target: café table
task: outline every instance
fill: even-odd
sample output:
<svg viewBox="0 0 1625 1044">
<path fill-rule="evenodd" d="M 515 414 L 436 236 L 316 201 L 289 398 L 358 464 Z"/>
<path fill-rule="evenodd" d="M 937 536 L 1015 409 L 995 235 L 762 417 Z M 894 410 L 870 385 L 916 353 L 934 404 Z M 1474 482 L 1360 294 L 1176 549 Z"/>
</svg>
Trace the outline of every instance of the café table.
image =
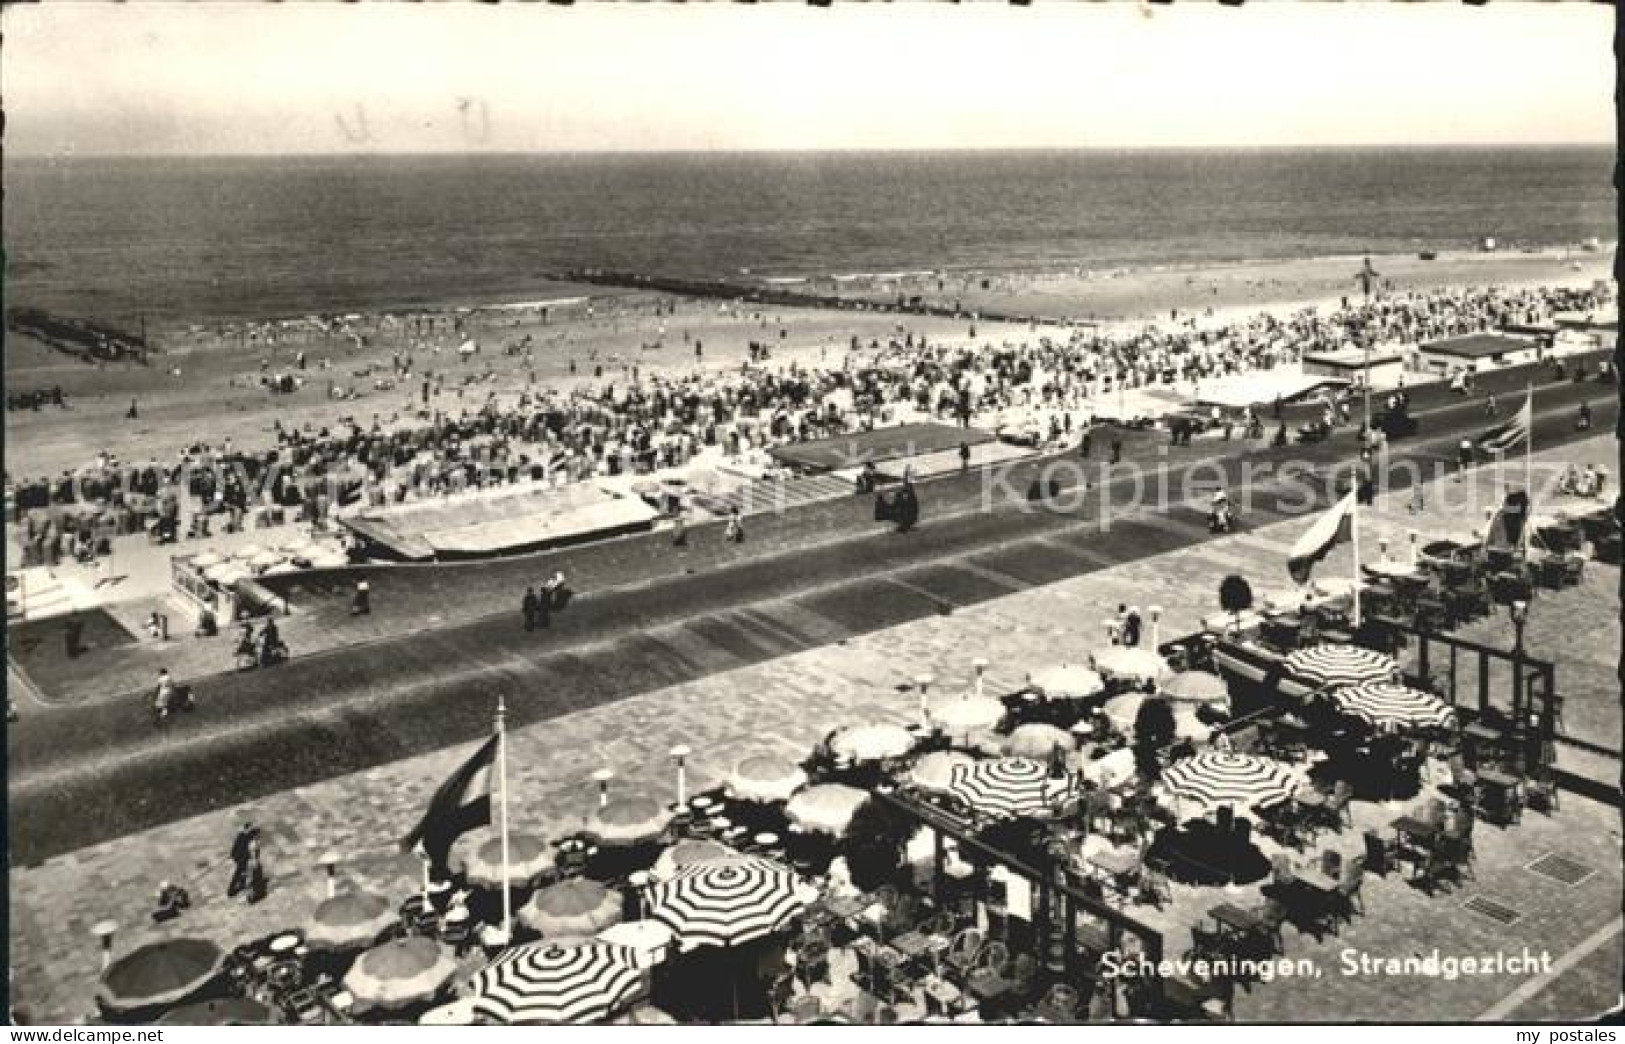
<svg viewBox="0 0 1625 1044">
<path fill-rule="evenodd" d="M 295 951 L 302 941 L 298 934 L 290 932 L 278 936 L 271 940 L 268 946 L 269 952 L 274 955 L 290 955 Z"/>
<path fill-rule="evenodd" d="M 1440 829 L 1439 825 L 1408 815 L 1397 819 L 1390 825 L 1398 834 L 1426 845 L 1436 837 Z"/>
</svg>

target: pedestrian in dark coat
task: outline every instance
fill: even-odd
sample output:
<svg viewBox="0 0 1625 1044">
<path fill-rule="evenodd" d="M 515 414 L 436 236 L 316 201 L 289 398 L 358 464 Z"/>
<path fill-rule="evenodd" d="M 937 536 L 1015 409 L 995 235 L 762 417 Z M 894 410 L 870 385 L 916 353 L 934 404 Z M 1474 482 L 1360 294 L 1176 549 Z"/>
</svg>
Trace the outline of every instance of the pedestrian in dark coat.
<svg viewBox="0 0 1625 1044">
<path fill-rule="evenodd" d="M 259 860 L 260 830 L 250 822 L 244 821 L 233 840 L 230 850 L 230 858 L 233 864 L 233 872 L 227 890 L 228 897 L 234 897 L 247 891 L 251 894 L 254 875 L 258 872 L 263 887 L 264 872 Z"/>
<path fill-rule="evenodd" d="M 530 632 L 535 630 L 539 601 L 534 586 L 528 586 L 522 600 L 522 612 L 525 631 Z"/>
</svg>

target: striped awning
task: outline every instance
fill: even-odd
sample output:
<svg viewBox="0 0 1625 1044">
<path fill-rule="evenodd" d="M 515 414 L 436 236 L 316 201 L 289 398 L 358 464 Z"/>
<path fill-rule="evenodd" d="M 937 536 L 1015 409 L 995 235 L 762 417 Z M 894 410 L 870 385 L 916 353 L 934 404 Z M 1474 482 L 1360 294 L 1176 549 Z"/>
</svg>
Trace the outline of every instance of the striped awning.
<svg viewBox="0 0 1625 1044">
<path fill-rule="evenodd" d="M 1288 766 L 1270 759 L 1235 753 L 1209 750 L 1175 762 L 1162 772 L 1161 783 L 1175 799 L 1194 803 L 1204 809 L 1222 806 L 1249 808 L 1273 804 L 1288 799 L 1297 787 L 1298 778 Z"/>
<path fill-rule="evenodd" d="M 1392 725 L 1398 727 L 1447 727 L 1454 722 L 1454 711 L 1442 700 L 1434 694 L 1392 682 L 1369 682 L 1337 689 L 1333 697 L 1341 709 L 1374 725 Z"/>
<path fill-rule="evenodd" d="M 1072 791 L 1074 784 L 1071 777 L 1051 778 L 1048 765 L 1041 761 L 1018 757 L 1006 757 L 957 766 L 953 770 L 948 792 L 979 813 L 995 816 L 1046 816 Z"/>
<path fill-rule="evenodd" d="M 595 942 L 563 947 L 543 942 L 506 950 L 469 981 L 475 1012 L 505 1023 L 581 1024 L 601 1021 L 632 1001 L 640 990 L 642 974 L 633 951 L 611 943 Z"/>
<path fill-rule="evenodd" d="M 726 947 L 742 944 L 773 933 L 805 908 L 797 875 L 784 865 L 765 858 L 745 857 L 703 862 L 681 868 L 673 878 L 650 888 L 647 918 L 667 925 L 680 943 L 695 946 L 708 945 Z"/>
<path fill-rule="evenodd" d="M 1317 685 L 1357 685 L 1365 682 L 1392 681 L 1399 668 L 1393 659 L 1383 654 L 1357 646 L 1333 643 L 1295 650 L 1286 658 L 1285 667 L 1290 673 L 1305 681 Z"/>
</svg>

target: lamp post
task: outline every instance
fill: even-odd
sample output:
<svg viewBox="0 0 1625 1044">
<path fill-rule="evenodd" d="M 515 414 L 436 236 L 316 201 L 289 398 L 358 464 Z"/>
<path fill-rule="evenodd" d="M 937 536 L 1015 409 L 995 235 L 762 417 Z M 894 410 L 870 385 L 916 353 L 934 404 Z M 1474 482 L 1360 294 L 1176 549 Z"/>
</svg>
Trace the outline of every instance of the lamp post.
<svg viewBox="0 0 1625 1044">
<path fill-rule="evenodd" d="M 341 857 L 335 852 L 330 850 L 321 855 L 317 864 L 325 871 L 327 898 L 335 898 L 337 892 L 336 869 Z"/>
<path fill-rule="evenodd" d="M 680 808 L 686 805 L 686 772 L 685 761 L 691 750 L 687 745 L 679 744 L 672 747 L 669 752 L 671 758 L 675 761 L 677 773 L 677 803 Z"/>
<path fill-rule="evenodd" d="M 1160 617 L 1163 611 L 1161 605 L 1151 605 L 1149 609 L 1152 625 L 1152 647 L 1154 651 L 1160 651 Z"/>
<path fill-rule="evenodd" d="M 112 950 L 114 938 L 119 928 L 118 924 L 111 920 L 103 920 L 92 926 L 92 932 L 99 941 L 101 950 L 100 967 L 105 971 L 112 962 Z"/>
<path fill-rule="evenodd" d="M 1509 614 L 1514 627 L 1515 639 L 1512 653 L 1514 677 L 1512 698 L 1513 706 L 1513 721 L 1522 720 L 1522 713 L 1524 680 L 1522 667 L 1525 653 L 1524 644 L 1524 634 L 1528 616 L 1528 602 L 1523 599 L 1515 599 L 1509 606 Z"/>
<path fill-rule="evenodd" d="M 599 807 L 602 808 L 608 805 L 608 798 L 607 794 L 609 782 L 614 778 L 614 774 L 609 768 L 601 768 L 594 773 L 592 778 L 597 782 L 599 791 Z"/>
<path fill-rule="evenodd" d="M 984 695 L 984 678 L 989 662 L 986 658 L 978 657 L 973 661 L 973 665 L 975 672 L 975 693 L 978 698 Z"/>
</svg>

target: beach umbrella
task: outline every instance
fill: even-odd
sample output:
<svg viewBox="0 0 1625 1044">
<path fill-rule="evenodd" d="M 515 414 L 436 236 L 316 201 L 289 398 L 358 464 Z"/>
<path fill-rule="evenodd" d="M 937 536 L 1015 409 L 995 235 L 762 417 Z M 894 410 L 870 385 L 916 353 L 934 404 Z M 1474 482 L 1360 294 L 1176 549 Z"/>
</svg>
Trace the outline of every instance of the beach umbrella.
<svg viewBox="0 0 1625 1044">
<path fill-rule="evenodd" d="M 1392 658 L 1375 651 L 1352 645 L 1331 643 L 1293 651 L 1286 659 L 1285 668 L 1291 674 L 1313 685 L 1355 685 L 1367 682 L 1392 680 L 1398 671 L 1398 666 Z"/>
<path fill-rule="evenodd" d="M 1150 649 L 1134 646 L 1109 646 L 1096 652 L 1093 657 L 1095 669 L 1104 676 L 1139 681 L 1157 681 L 1169 673 L 1169 667 L 1162 657 Z"/>
<path fill-rule="evenodd" d="M 508 881 L 511 887 L 523 887 L 554 868 L 556 863 L 552 849 L 543 838 L 525 834 L 510 834 L 508 848 Z M 463 872 L 469 883 L 481 887 L 497 889 L 502 887 L 503 878 L 502 857 L 502 840 L 500 836 L 487 837 L 462 859 Z"/>
<path fill-rule="evenodd" d="M 839 836 L 843 835 L 856 810 L 870 798 L 867 792 L 841 784 L 824 784 L 805 789 L 791 798 L 786 809 L 787 818 L 804 829 Z"/>
<path fill-rule="evenodd" d="M 1208 750 L 1175 762 L 1162 772 L 1161 781 L 1169 794 L 1178 799 L 1195 803 L 1204 809 L 1221 806 L 1248 808 L 1276 803 L 1288 799 L 1298 786 L 1298 779 L 1290 767 L 1271 759 L 1236 753 Z"/>
<path fill-rule="evenodd" d="M 597 941 L 566 948 L 546 942 L 507 949 L 469 981 L 468 990 L 477 1013 L 507 1024 L 531 1023 L 578 1024 L 601 1021 L 632 1000 L 641 988 L 642 974 L 632 950 Z"/>
<path fill-rule="evenodd" d="M 674 939 L 672 932 L 664 923 L 652 920 L 636 920 L 623 922 L 605 929 L 598 933 L 596 940 L 627 948 L 633 953 L 635 961 L 640 968 L 645 968 L 661 962 L 669 951 Z"/>
<path fill-rule="evenodd" d="M 1043 816 L 1051 814 L 1055 805 L 1066 797 L 1074 785 L 1070 777 L 1050 778 L 1048 764 L 1028 758 L 1006 757 L 955 767 L 948 792 L 976 811 L 992 816 Z"/>
<path fill-rule="evenodd" d="M 729 782 L 729 788 L 735 799 L 765 803 L 787 801 L 793 793 L 807 783 L 806 773 L 797 765 L 786 758 L 773 755 L 755 755 L 742 760 L 736 765 Z"/>
<path fill-rule="evenodd" d="M 673 1026 L 679 1024 L 674 1017 L 662 1009 L 646 1004 L 640 1004 L 612 1020 L 612 1025 L 655 1026 Z"/>
<path fill-rule="evenodd" d="M 924 790 L 941 793 L 948 790 L 952 780 L 952 772 L 956 766 L 973 764 L 976 759 L 968 754 L 956 751 L 935 751 L 924 755 L 910 768 L 909 779 L 914 785 Z"/>
<path fill-rule="evenodd" d="M 1008 756 L 1042 760 L 1049 758 L 1057 748 L 1068 753 L 1076 748 L 1074 737 L 1068 732 L 1053 725 L 1037 723 L 1021 725 L 1013 731 L 1004 744 L 1004 751 Z"/>
<path fill-rule="evenodd" d="M 260 1001 L 242 997 L 233 997 L 196 1002 L 173 1009 L 158 1020 L 158 1025 L 201 1026 L 266 1026 L 282 1024 L 277 1012 Z"/>
<path fill-rule="evenodd" d="M 618 893 L 595 881 L 582 877 L 562 881 L 537 891 L 519 912 L 521 922 L 546 937 L 578 935 L 590 936 L 603 928 L 620 921 L 623 915 L 622 897 Z"/>
<path fill-rule="evenodd" d="M 720 842 L 708 839 L 684 839 L 662 851 L 651 870 L 652 876 L 657 879 L 670 879 L 680 868 L 696 863 L 736 856 L 740 854 L 736 850 Z"/>
<path fill-rule="evenodd" d="M 1396 727 L 1448 727 L 1455 719 L 1454 711 L 1442 700 L 1434 694 L 1392 682 L 1369 682 L 1357 685 L 1342 687 L 1335 691 L 1334 700 L 1342 710 L 1375 725 L 1392 725 Z"/>
<path fill-rule="evenodd" d="M 883 760 L 900 757 L 908 753 L 915 744 L 915 737 L 901 726 L 885 724 L 875 724 L 851 727 L 838 732 L 830 741 L 831 749 L 838 755 L 856 762 Z"/>
<path fill-rule="evenodd" d="M 974 732 L 993 728 L 1003 719 L 1005 712 L 1002 702 L 991 697 L 966 694 L 941 701 L 928 708 L 928 717 L 945 733 L 952 736 L 966 736 Z"/>
<path fill-rule="evenodd" d="M 1148 697 L 1138 693 L 1130 693 L 1109 699 L 1102 710 L 1118 731 L 1128 735 L 1134 734 L 1140 708 Z M 1171 708 L 1175 723 L 1175 735 L 1204 740 L 1212 730 L 1197 718 L 1194 706 L 1189 704 L 1173 704 Z"/>
<path fill-rule="evenodd" d="M 1203 671 L 1182 671 L 1174 674 L 1159 685 L 1159 691 L 1174 700 L 1198 703 L 1228 703 L 1230 698 L 1227 684 L 1218 675 Z"/>
<path fill-rule="evenodd" d="M 1029 685 L 1049 699 L 1064 700 L 1084 699 L 1098 694 L 1104 688 L 1104 682 L 1098 673 L 1086 667 L 1075 665 L 1061 665 L 1041 669 L 1030 674 L 1028 679 Z"/>
<path fill-rule="evenodd" d="M 410 936 L 374 947 L 362 955 L 344 978 L 344 986 L 361 1006 L 380 1009 L 394 1009 L 429 1000 L 446 988 L 459 968 L 450 953 L 433 940 L 422 936 Z"/>
<path fill-rule="evenodd" d="M 1110 786 L 1135 774 L 1137 769 L 1132 749 L 1125 747 L 1113 751 L 1099 758 L 1084 763 L 1081 770 L 1085 779 L 1102 786 Z"/>
<path fill-rule="evenodd" d="M 663 834 L 671 819 L 671 813 L 661 804 L 652 799 L 640 796 L 627 796 L 613 799 L 599 808 L 589 817 L 585 831 L 602 845 L 619 846 L 631 846 L 654 841 Z"/>
<path fill-rule="evenodd" d="M 357 891 L 337 895 L 322 902 L 316 907 L 305 933 L 305 944 L 315 950 L 340 950 L 371 945 L 398 921 L 395 910 L 387 900 L 372 893 Z"/>
<path fill-rule="evenodd" d="M 760 857 L 743 857 L 735 859 L 703 862 L 683 868 L 672 880 L 651 887 L 648 917 L 668 926 L 677 940 L 686 945 L 735 946 L 771 934 L 806 907 L 796 873 L 780 863 Z"/>
<path fill-rule="evenodd" d="M 101 974 L 98 1000 L 103 1009 L 112 1013 L 127 1014 L 143 1010 L 179 1004 L 202 989 L 220 973 L 225 954 L 212 941 L 196 938 L 177 938 L 145 944 L 111 963 Z"/>
</svg>

